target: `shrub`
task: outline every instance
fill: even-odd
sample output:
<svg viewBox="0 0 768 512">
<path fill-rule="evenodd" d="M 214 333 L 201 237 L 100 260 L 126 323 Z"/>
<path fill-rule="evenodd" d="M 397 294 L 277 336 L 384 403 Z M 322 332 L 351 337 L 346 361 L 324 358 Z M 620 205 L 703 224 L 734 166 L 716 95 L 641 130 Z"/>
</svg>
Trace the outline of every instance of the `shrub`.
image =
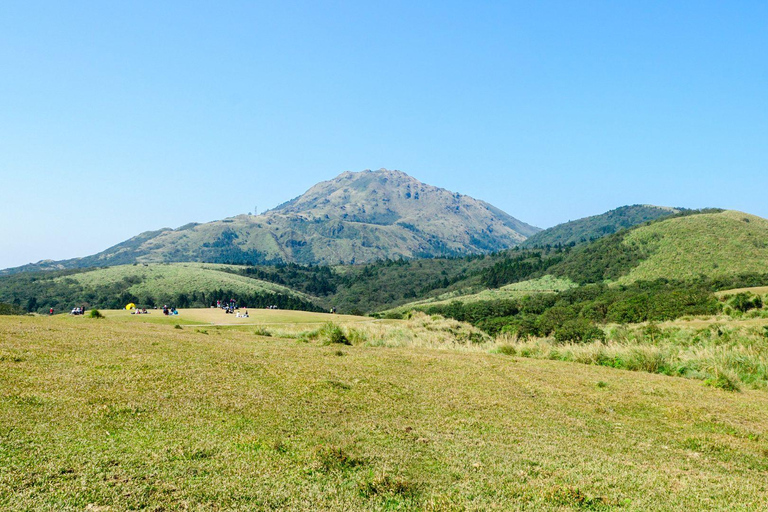
<svg viewBox="0 0 768 512">
<path fill-rule="evenodd" d="M 347 332 L 346 337 L 350 344 L 355 345 L 363 344 L 367 341 L 367 337 L 365 333 L 359 330 L 353 328 L 349 328 Z"/>
<path fill-rule="evenodd" d="M 500 354 L 512 356 L 516 355 L 517 352 L 514 346 L 510 345 L 502 345 L 498 347 L 492 352 L 494 352 Z"/>
<path fill-rule="evenodd" d="M 0 315 L 21 315 L 25 313 L 21 308 L 12 304 L 4 303 L 0 303 Z"/>
<path fill-rule="evenodd" d="M 328 321 L 319 331 L 319 336 L 322 340 L 324 344 L 338 344 L 351 345 L 351 343 L 340 327 Z"/>
<path fill-rule="evenodd" d="M 98 309 L 91 309 L 88 315 L 90 319 L 91 318 L 98 319 L 102 319 L 106 317 L 103 314 L 102 315 Z"/>
<path fill-rule="evenodd" d="M 263 327 L 257 327 L 254 332 L 254 334 L 258 336 L 270 337 L 273 335 L 270 331 Z"/>
<path fill-rule="evenodd" d="M 740 386 L 737 378 L 731 376 L 724 373 L 717 373 L 719 374 L 715 377 L 704 380 L 704 384 L 713 387 L 727 391 L 736 392 L 740 391 Z"/>
<path fill-rule="evenodd" d="M 176 324 L 174 327 L 174 329 L 182 329 L 182 326 L 180 324 Z"/>
<path fill-rule="evenodd" d="M 577 342 L 582 343 L 592 341 L 605 339 L 605 333 L 595 325 L 584 319 L 570 320 L 565 322 L 556 328 L 554 332 L 554 337 L 559 343 L 572 342 Z"/>
</svg>

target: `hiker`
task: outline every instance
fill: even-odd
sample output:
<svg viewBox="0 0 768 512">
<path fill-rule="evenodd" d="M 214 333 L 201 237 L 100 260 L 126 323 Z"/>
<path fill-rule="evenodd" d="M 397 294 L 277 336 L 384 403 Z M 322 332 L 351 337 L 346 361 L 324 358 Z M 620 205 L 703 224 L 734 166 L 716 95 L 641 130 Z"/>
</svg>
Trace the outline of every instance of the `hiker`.
<svg viewBox="0 0 768 512">
<path fill-rule="evenodd" d="M 53 315 L 54 313 L 54 308 L 51 307 L 49 311 L 49 315 Z"/>
</svg>

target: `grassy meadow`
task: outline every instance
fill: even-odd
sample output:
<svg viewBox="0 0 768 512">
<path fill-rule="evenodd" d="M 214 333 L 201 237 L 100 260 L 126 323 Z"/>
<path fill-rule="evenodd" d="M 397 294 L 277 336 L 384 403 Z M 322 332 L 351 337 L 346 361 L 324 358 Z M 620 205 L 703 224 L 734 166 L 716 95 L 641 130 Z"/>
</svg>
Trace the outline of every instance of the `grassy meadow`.
<svg viewBox="0 0 768 512">
<path fill-rule="evenodd" d="M 79 317 L 0 317 L 0 508 L 16 510 L 575 510 L 764 510 L 768 504 L 768 394 L 747 388 L 735 394 L 688 379 L 488 352 L 494 342 L 470 336 L 471 328 L 419 314 L 406 321 L 375 321 L 360 317 L 333 317 L 347 344 L 329 343 L 327 315 L 249 309 L 251 325 L 216 326 L 215 310 L 182 311 L 181 318 L 199 325 L 109 311 L 103 320 Z M 462 328 L 467 333 L 464 342 L 456 342 Z M 437 335 L 455 341 L 440 344 Z"/>
</svg>

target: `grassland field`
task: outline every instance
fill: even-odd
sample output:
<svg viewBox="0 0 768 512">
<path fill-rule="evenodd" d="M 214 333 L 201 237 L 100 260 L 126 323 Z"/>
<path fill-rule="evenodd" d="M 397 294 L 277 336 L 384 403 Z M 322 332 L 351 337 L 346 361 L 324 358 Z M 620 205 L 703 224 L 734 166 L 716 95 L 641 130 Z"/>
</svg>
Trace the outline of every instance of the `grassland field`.
<svg viewBox="0 0 768 512">
<path fill-rule="evenodd" d="M 11 510 L 762 510 L 768 508 L 768 394 L 750 388 L 734 394 L 687 379 L 488 352 L 490 340 L 479 344 L 469 335 L 461 346 L 422 343 L 413 332 L 457 338 L 468 327 L 423 315 L 401 321 L 374 322 L 362 317 L 333 317 L 348 333 L 359 332 L 352 345 L 328 344 L 318 337 L 280 335 L 280 328 L 312 330 L 331 315 L 249 309 L 253 323 L 268 325 L 272 333 L 250 325 L 196 327 L 165 318 L 107 311 L 104 319 L 73 317 L 0 317 L 0 509 Z M 216 324 L 217 310 L 181 311 L 184 321 Z M 400 344 L 378 342 L 385 332 L 399 333 Z"/>
</svg>

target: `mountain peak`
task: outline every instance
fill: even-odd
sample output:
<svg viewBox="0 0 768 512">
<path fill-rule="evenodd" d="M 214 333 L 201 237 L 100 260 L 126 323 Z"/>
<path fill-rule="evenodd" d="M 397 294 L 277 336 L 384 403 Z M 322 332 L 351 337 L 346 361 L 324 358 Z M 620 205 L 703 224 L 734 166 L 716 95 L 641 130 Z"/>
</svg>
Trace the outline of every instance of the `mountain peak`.
<svg viewBox="0 0 768 512">
<path fill-rule="evenodd" d="M 399 170 L 378 169 L 342 173 L 332 179 L 318 183 L 301 195 L 258 216 L 244 215 L 202 224 L 191 223 L 174 230 L 167 229 L 143 233 L 96 255 L 60 263 L 68 267 L 105 266 L 138 262 L 146 263 L 191 261 L 217 263 L 266 263 L 291 262 L 310 264 L 361 263 L 382 259 L 447 256 L 492 252 L 516 246 L 540 229 L 524 223 L 483 201 L 424 183 Z"/>
</svg>

